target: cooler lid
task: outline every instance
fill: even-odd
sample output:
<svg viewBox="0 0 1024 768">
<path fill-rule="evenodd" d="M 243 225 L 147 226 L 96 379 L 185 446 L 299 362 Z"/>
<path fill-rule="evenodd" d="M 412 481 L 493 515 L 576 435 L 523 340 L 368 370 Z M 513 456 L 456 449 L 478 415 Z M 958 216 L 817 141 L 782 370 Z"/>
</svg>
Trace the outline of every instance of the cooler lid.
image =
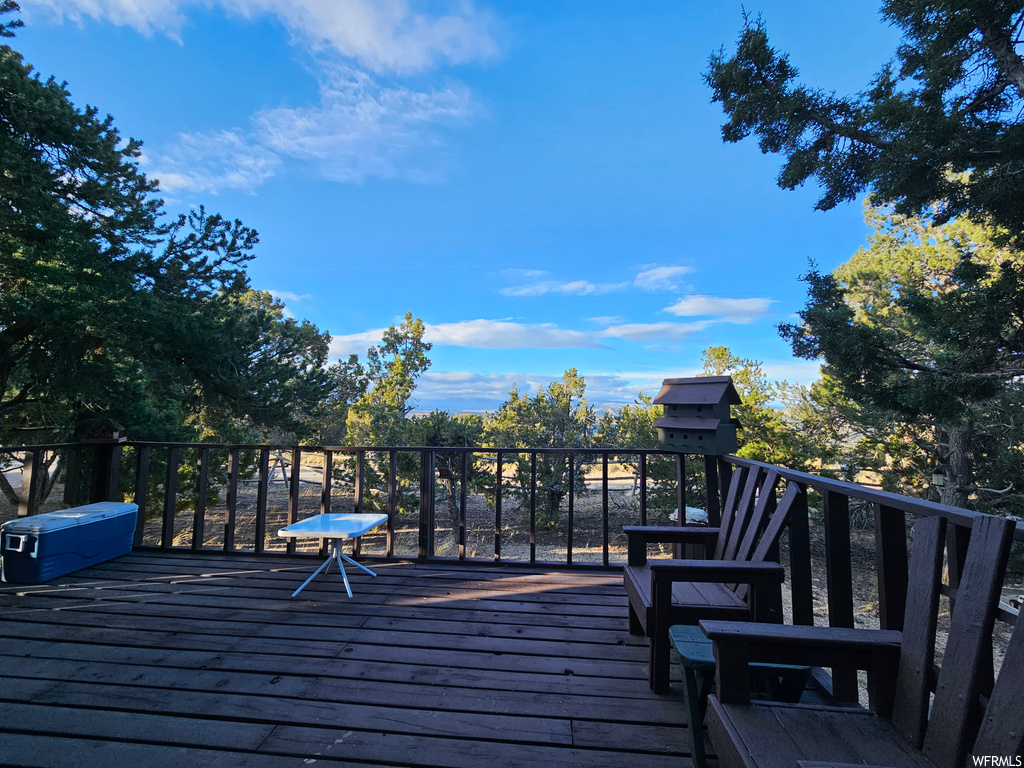
<svg viewBox="0 0 1024 768">
<path fill-rule="evenodd" d="M 21 518 L 5 522 L 1 526 L 4 533 L 23 534 L 37 534 L 69 528 L 101 519 L 137 512 L 137 505 L 117 502 L 100 502 L 79 507 Z"/>
</svg>

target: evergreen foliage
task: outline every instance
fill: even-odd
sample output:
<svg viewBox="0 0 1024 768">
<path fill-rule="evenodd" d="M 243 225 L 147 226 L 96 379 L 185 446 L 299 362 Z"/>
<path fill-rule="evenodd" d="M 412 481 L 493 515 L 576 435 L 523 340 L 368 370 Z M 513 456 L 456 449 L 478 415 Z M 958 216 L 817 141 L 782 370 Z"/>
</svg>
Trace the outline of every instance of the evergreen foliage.
<svg viewBox="0 0 1024 768">
<path fill-rule="evenodd" d="M 809 297 L 799 323 L 779 326 L 798 356 L 826 361 L 825 377 L 836 392 L 824 402 L 835 412 L 843 412 L 875 435 L 876 452 L 884 442 L 894 467 L 906 466 L 902 484 L 913 486 L 937 464 L 946 476 L 941 500 L 956 505 L 1006 506 L 1012 496 L 990 497 L 979 489 L 1016 489 L 1012 473 L 1019 473 L 1020 376 L 1024 371 L 1024 255 L 999 243 L 1004 242 L 993 229 L 959 220 L 943 225 L 877 208 L 868 210 L 867 218 L 874 231 L 868 244 L 832 274 L 808 273 Z"/>
<path fill-rule="evenodd" d="M 882 19 L 901 30 L 903 39 L 896 53 L 861 94 L 845 96 L 799 83 L 799 73 L 786 54 L 771 47 L 765 21 L 747 17 L 734 54 L 714 53 L 705 76 L 716 102 L 721 102 L 728 119 L 722 128 L 723 140 L 734 143 L 754 134 L 763 153 L 781 154 L 786 159 L 777 181 L 782 188 L 792 189 L 815 177 L 823 189 L 817 207 L 825 211 L 870 191 L 880 203 L 895 204 L 897 214 L 935 214 L 939 223 L 964 215 L 977 220 L 991 219 L 1008 239 L 1024 244 L 1024 124 L 1024 62 L 1021 58 L 1024 10 L 1018 1 L 991 0 L 939 3 L 927 0 L 883 0 Z"/>
<path fill-rule="evenodd" d="M 258 241 L 256 231 L 201 209 L 166 220 L 156 184 L 140 171 L 141 143 L 121 136 L 109 116 L 101 117 L 96 107 L 76 108 L 65 84 L 40 78 L 14 49 L 0 45 L 0 269 L 0 439 L 16 441 L 20 427 L 53 426 L 65 440 L 91 437 L 116 425 L 136 439 L 185 440 L 201 438 L 242 439 L 271 429 L 302 430 L 305 415 L 326 395 L 330 384 L 323 370 L 329 338 L 310 324 L 285 318 L 281 304 L 251 289 L 244 269 Z M 10 38 L 19 20 L 0 22 L 0 35 Z M 16 2 L 0 2 L 0 15 L 17 11 Z"/>
<path fill-rule="evenodd" d="M 484 439 L 489 446 L 507 448 L 548 448 L 567 449 L 592 447 L 596 416 L 585 395 L 585 379 L 573 368 L 565 372 L 561 380 L 551 383 L 532 398 L 521 393 L 515 385 L 510 391 L 508 400 L 486 421 Z M 537 526 L 553 528 L 560 522 L 562 503 L 570 490 L 570 465 L 573 472 L 573 493 L 584 493 L 586 468 L 593 462 L 593 454 L 541 453 L 537 458 Z M 529 498 L 532 468 L 529 455 L 517 453 L 514 457 L 516 493 L 521 500 Z"/>
</svg>

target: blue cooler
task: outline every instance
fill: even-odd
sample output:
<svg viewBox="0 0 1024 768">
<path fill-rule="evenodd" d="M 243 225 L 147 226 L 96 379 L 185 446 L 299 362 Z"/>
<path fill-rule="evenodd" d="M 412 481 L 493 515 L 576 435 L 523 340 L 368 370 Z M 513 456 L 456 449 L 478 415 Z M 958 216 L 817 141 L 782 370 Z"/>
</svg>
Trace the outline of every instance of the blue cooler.
<svg viewBox="0 0 1024 768">
<path fill-rule="evenodd" d="M 0 577 L 5 582 L 32 584 L 40 583 L 129 553 L 132 548 L 138 507 L 133 503 L 101 502 L 60 511 L 21 518 L 3 523 L 0 527 L 0 554 L 2 558 Z"/>
</svg>

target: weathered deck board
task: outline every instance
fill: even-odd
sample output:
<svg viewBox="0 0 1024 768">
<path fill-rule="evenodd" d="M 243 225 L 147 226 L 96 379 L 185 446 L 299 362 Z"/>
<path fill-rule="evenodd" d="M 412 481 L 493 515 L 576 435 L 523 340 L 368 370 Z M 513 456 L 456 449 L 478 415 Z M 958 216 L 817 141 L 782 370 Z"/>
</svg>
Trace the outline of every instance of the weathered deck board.
<svg viewBox="0 0 1024 768">
<path fill-rule="evenodd" d="M 378 579 L 353 574 L 354 599 L 349 601 L 337 573 L 319 578 L 296 599 L 290 593 L 317 564 L 314 558 L 138 551 L 126 557 L 41 586 L 0 585 L 0 763 L 32 765 L 302 765 L 314 760 L 334 765 L 473 766 L 662 766 L 686 764 L 690 741 L 679 697 L 651 695 L 646 682 L 647 647 L 628 634 L 625 600 L 618 573 L 436 564 L 377 563 Z"/>
</svg>

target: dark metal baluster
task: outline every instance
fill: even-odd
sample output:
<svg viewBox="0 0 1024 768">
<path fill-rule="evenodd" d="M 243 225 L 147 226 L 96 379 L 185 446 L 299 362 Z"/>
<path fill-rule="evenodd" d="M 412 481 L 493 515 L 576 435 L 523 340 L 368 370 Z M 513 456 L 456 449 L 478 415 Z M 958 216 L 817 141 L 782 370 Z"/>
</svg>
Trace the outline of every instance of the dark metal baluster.
<svg viewBox="0 0 1024 768">
<path fill-rule="evenodd" d="M 288 516 L 286 525 L 290 525 L 298 521 L 298 514 L 300 501 L 301 481 L 301 449 L 293 446 L 291 461 Z M 288 537 L 286 545 L 287 554 L 294 554 L 296 547 L 296 541 L 295 537 Z"/>
<path fill-rule="evenodd" d="M 569 488 L 568 493 L 567 546 L 567 564 L 572 565 L 574 534 L 574 498 L 575 470 L 574 453 L 570 451 L 568 454 L 568 484 Z"/>
<path fill-rule="evenodd" d="M 365 473 L 365 451 L 359 449 L 356 453 L 356 469 L 354 481 L 354 512 L 358 514 L 363 512 L 363 493 Z M 353 555 L 359 555 L 361 551 L 361 537 L 357 537 L 352 541 Z"/>
<path fill-rule="evenodd" d="M 686 509 L 687 501 L 684 454 L 676 454 L 677 490 L 678 522 L 680 526 L 686 525 Z"/>
<path fill-rule="evenodd" d="M 390 449 L 389 454 L 388 497 L 388 518 L 386 526 L 387 530 L 387 556 L 392 557 L 394 553 L 394 540 L 395 522 L 398 512 L 397 460 L 397 452 Z"/>
<path fill-rule="evenodd" d="M 224 551 L 231 551 L 235 549 L 235 539 L 236 517 L 238 494 L 238 486 L 240 471 L 240 449 L 232 448 L 229 453 L 228 478 L 228 484 L 226 494 L 226 515 L 224 541 Z"/>
<path fill-rule="evenodd" d="M 259 453 L 256 518 L 254 547 L 257 554 L 264 552 L 266 535 L 266 519 L 269 489 L 269 464 L 270 452 L 269 447 L 262 447 Z"/>
<path fill-rule="evenodd" d="M 200 449 L 198 464 L 197 493 L 193 519 L 192 550 L 198 550 L 202 548 L 205 536 L 206 497 L 208 492 L 209 482 L 209 460 L 210 450 L 207 446 Z"/>
<path fill-rule="evenodd" d="M 602 552 L 602 561 L 605 566 L 609 566 L 609 456 L 606 452 L 602 454 L 602 538 L 603 543 Z"/>
<path fill-rule="evenodd" d="M 323 457 L 323 473 L 321 485 L 321 501 L 320 510 L 322 514 L 327 514 L 331 512 L 332 483 L 333 473 L 333 451 L 329 450 L 324 450 Z"/>
<path fill-rule="evenodd" d="M 640 525 L 647 525 L 647 454 L 642 452 L 639 457 L 640 515 Z"/>
<path fill-rule="evenodd" d="M 534 451 L 530 453 L 531 459 L 530 503 L 530 560 L 531 564 L 536 563 L 536 498 L 537 476 L 537 453 Z"/>
<path fill-rule="evenodd" d="M 459 528 L 458 537 L 459 557 L 460 561 L 465 559 L 466 541 L 466 530 L 468 491 L 469 450 L 462 450 L 461 457 L 460 492 L 459 511 Z"/>
<path fill-rule="evenodd" d="M 500 562 L 501 542 L 502 510 L 502 491 L 503 467 L 503 451 L 497 451 L 496 466 L 495 512 L 494 541 L 494 562 Z"/>
<path fill-rule="evenodd" d="M 168 449 L 163 512 L 163 527 L 160 547 L 165 548 L 172 546 L 174 535 L 174 528 L 178 479 L 178 470 L 180 459 L 180 447 L 172 447 Z"/>
<path fill-rule="evenodd" d="M 146 519 L 146 507 L 148 487 L 148 478 L 150 463 L 150 446 L 138 446 L 137 451 L 137 466 L 134 499 L 138 508 L 133 543 L 134 547 L 142 544 L 144 539 Z"/>
<path fill-rule="evenodd" d="M 365 456 L 366 452 L 363 450 L 356 451 L 356 472 L 354 480 L 354 513 L 361 513 L 363 510 L 363 498 L 365 478 Z"/>
<path fill-rule="evenodd" d="M 421 450 L 420 455 L 419 510 L 419 535 L 418 558 L 422 560 L 428 558 L 432 553 L 431 543 L 432 539 L 431 500 L 430 495 L 432 491 L 432 476 L 433 468 L 430 464 L 429 458 L 433 454 L 427 450 Z"/>
</svg>

